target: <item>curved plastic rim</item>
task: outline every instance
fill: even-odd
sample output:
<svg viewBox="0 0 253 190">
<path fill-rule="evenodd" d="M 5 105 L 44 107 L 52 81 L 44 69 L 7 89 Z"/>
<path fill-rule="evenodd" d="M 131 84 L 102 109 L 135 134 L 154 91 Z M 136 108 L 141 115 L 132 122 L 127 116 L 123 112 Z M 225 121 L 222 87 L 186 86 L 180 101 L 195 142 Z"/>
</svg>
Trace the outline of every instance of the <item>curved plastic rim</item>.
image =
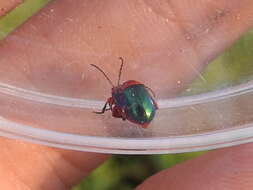
<svg viewBox="0 0 253 190">
<path fill-rule="evenodd" d="M 104 102 L 100 101 L 92 100 L 87 100 L 74 98 L 64 97 L 46 94 L 15 87 L 7 84 L 0 83 L 0 93 L 1 93 L 29 100 L 36 102 L 41 102 L 41 103 L 58 105 L 62 106 L 75 107 L 91 109 L 91 108 L 100 109 Z M 218 100 L 228 98 L 233 96 L 237 96 L 248 93 L 253 91 L 253 81 L 233 87 L 223 89 L 218 91 L 201 94 L 197 95 L 189 96 L 174 98 L 163 100 L 162 99 L 157 101 L 159 109 L 164 109 L 168 108 L 179 107 L 189 105 L 199 104 Z"/>
<path fill-rule="evenodd" d="M 195 135 L 182 136 L 163 138 L 126 138 L 106 137 L 84 136 L 74 134 L 70 134 L 47 130 L 34 128 L 30 126 L 25 126 L 5 119 L 0 117 L 0 135 L 6 137 L 24 140 L 39 144 L 42 144 L 55 147 L 67 149 L 85 151 L 106 153 L 127 154 L 150 154 L 173 153 L 197 151 L 226 147 L 253 141 L 253 124 L 242 125 L 237 128 L 225 130 L 220 130 L 210 133 L 206 133 Z M 100 107 L 103 102 L 60 97 L 39 93 L 18 88 L 4 84 L 0 84 L 0 93 L 4 93 L 10 95 L 35 101 L 43 102 L 43 103 L 86 108 L 95 108 Z M 251 92 L 253 91 L 253 81 L 246 84 L 240 85 L 215 92 L 187 97 L 181 97 L 169 100 L 162 100 L 158 101 L 159 106 L 163 109 L 171 107 L 177 107 L 207 102 L 239 95 Z"/>
<path fill-rule="evenodd" d="M 236 145 L 253 141 L 253 129 L 251 125 L 240 126 L 243 128 L 226 131 L 221 131 L 214 133 L 209 133 L 177 137 L 163 138 L 139 138 L 131 139 L 110 137 L 112 138 L 85 136 L 78 135 L 38 129 L 27 126 L 20 125 L 1 118 L 0 121 L 0 135 L 6 137 L 29 141 L 29 142 L 51 146 L 60 148 L 83 151 L 107 153 L 124 154 L 150 154 L 173 153 L 187 152 L 207 150 Z"/>
</svg>

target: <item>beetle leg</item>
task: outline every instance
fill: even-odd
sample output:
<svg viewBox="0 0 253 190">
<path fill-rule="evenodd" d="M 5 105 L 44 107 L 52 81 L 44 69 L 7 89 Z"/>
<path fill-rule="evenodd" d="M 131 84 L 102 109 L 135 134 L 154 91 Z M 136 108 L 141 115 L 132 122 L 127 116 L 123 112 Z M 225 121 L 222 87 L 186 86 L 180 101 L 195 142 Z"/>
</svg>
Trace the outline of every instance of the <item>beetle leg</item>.
<svg viewBox="0 0 253 190">
<path fill-rule="evenodd" d="M 126 120 L 126 116 L 125 113 L 122 113 L 122 120 L 125 121 Z"/>
<path fill-rule="evenodd" d="M 121 118 L 121 113 L 120 109 L 117 108 L 119 107 L 114 106 L 112 109 L 112 116 L 117 118 Z"/>
<path fill-rule="evenodd" d="M 121 116 L 123 121 L 125 121 L 127 117 L 126 116 L 125 111 L 124 113 L 125 108 L 123 108 L 121 112 Z"/>
<path fill-rule="evenodd" d="M 105 104 L 101 111 L 99 112 L 95 112 L 93 113 L 99 114 L 103 114 L 105 111 L 112 110 L 112 107 L 113 103 L 114 103 L 112 98 L 108 98 L 108 99 Z M 109 103 L 110 108 L 107 108 L 107 106 Z"/>
<path fill-rule="evenodd" d="M 104 106 L 100 112 L 93 112 L 97 114 L 103 114 L 106 110 L 107 112 L 107 107 L 106 109 L 108 102 L 109 101 L 107 101 Z"/>
<path fill-rule="evenodd" d="M 109 105 L 109 106 L 111 108 L 107 109 L 113 111 L 112 105 L 113 107 L 114 102 L 112 98 L 112 97 L 107 100 L 107 101 Z"/>
<path fill-rule="evenodd" d="M 119 118 L 123 118 L 121 119 L 123 120 L 127 119 L 125 118 L 123 113 L 121 109 L 121 108 L 114 106 L 112 109 L 112 113 L 113 117 Z"/>
</svg>

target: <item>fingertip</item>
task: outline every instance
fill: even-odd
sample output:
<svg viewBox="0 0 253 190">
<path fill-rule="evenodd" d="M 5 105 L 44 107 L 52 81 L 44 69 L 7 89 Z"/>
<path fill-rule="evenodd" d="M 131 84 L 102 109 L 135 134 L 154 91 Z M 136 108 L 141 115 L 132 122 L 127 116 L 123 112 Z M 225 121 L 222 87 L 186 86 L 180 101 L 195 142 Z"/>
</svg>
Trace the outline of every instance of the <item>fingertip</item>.
<svg viewBox="0 0 253 190">
<path fill-rule="evenodd" d="M 253 178 L 253 167 L 252 169 L 253 153 L 252 149 L 253 143 L 248 144 L 227 148 L 226 148 L 208 152 L 196 158 L 162 171 L 159 173 L 149 178 L 142 184 L 137 187 L 136 190 L 148 190 L 154 189 L 158 190 L 169 189 L 181 189 L 194 190 L 213 189 L 226 190 L 224 189 L 236 190 L 240 189 L 247 190 L 251 190 L 253 187 L 252 176 Z"/>
</svg>

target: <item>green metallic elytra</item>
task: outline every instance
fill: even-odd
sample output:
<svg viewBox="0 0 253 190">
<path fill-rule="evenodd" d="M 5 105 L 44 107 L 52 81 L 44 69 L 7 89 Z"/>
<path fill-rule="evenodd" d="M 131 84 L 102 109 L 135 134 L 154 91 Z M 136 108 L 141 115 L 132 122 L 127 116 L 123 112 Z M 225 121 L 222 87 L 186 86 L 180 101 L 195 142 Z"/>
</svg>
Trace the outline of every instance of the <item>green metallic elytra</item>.
<svg viewBox="0 0 253 190">
<path fill-rule="evenodd" d="M 128 119 L 141 124 L 148 123 L 154 118 L 156 109 L 154 101 L 148 91 L 145 87 L 144 85 L 140 84 L 136 85 L 132 85 L 126 88 L 123 92 L 125 99 L 124 103 L 125 105 L 125 112 L 128 118 Z"/>
</svg>

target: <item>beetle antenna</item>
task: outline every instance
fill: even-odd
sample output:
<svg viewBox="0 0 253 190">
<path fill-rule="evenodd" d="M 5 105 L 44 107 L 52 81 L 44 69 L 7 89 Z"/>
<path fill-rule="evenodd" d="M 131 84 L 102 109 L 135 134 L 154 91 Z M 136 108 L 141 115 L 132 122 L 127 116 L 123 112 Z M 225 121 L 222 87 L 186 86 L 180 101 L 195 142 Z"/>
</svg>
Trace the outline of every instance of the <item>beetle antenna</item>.
<svg viewBox="0 0 253 190">
<path fill-rule="evenodd" d="M 122 68 L 123 68 L 124 61 L 122 57 L 119 57 L 120 61 L 121 59 L 121 64 L 119 72 L 118 82 L 118 86 L 120 84 L 120 80 L 122 72 Z"/>
<path fill-rule="evenodd" d="M 114 86 L 112 82 L 109 78 L 104 72 L 104 71 L 97 66 L 98 65 L 90 64 L 92 66 L 99 70 L 105 77 L 109 83 L 110 83 L 113 88 Z"/>
</svg>

